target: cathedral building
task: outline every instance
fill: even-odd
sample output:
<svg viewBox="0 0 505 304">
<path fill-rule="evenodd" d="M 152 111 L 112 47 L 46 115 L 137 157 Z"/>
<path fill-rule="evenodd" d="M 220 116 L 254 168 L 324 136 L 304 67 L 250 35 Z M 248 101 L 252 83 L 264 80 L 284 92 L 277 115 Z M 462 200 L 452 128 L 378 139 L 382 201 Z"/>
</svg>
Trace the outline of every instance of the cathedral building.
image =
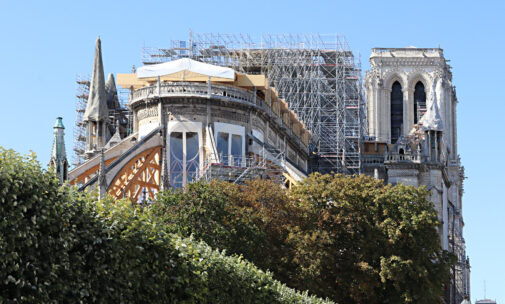
<svg viewBox="0 0 505 304">
<path fill-rule="evenodd" d="M 100 195 L 108 193 L 117 198 L 128 197 L 134 201 L 144 201 L 152 199 L 159 190 L 165 188 L 181 188 L 194 180 L 217 178 L 234 182 L 242 182 L 246 179 L 259 177 L 277 180 L 288 186 L 306 177 L 308 170 L 310 133 L 284 100 L 278 97 L 276 90 L 268 85 L 265 76 L 239 73 L 230 68 L 207 64 L 187 58 L 183 58 L 166 63 L 145 66 L 130 74 L 118 74 L 118 84 L 131 91 L 129 106 L 132 112 L 132 130 L 128 136 L 122 136 L 118 122 L 114 128 L 114 118 L 107 104 L 100 40 L 98 38 L 88 100 L 83 120 L 87 130 L 86 139 L 85 162 L 75 167 L 69 174 L 70 183 L 77 185 L 81 188 L 100 189 Z"/>
<path fill-rule="evenodd" d="M 462 202 L 464 173 L 457 147 L 457 99 L 450 68 L 441 48 L 374 48 L 370 57 L 370 68 L 361 87 L 360 68 L 355 66 L 352 51 L 312 47 L 304 43 L 291 41 L 284 47 L 232 49 L 213 41 L 193 39 L 187 48 L 163 49 L 163 53 L 154 55 L 156 59 L 166 56 L 166 62 L 151 62 L 129 73 L 117 74 L 117 84 L 129 94 L 127 109 L 119 103 L 115 80 L 111 74 L 105 83 L 100 40 L 98 37 L 91 80 L 85 83 L 89 89 L 86 100 L 80 125 L 86 133 L 82 136 L 83 148 L 76 150 L 84 160 L 68 172 L 68 181 L 82 189 L 97 189 L 102 197 L 106 193 L 118 198 L 128 197 L 134 202 L 145 203 L 152 199 L 159 190 L 170 188 L 184 188 L 187 184 L 200 179 L 219 179 L 237 183 L 254 178 L 272 179 L 287 187 L 297 183 L 313 171 L 368 174 L 388 183 L 427 187 L 440 221 L 438 229 L 442 248 L 456 254 L 458 261 L 452 270 L 453 279 L 447 288 L 446 303 L 458 304 L 470 296 L 470 269 L 463 236 Z M 63 126 L 60 118 L 55 127 L 55 145 L 51 162 L 62 179 L 67 179 L 67 167 L 63 142 Z"/>
</svg>

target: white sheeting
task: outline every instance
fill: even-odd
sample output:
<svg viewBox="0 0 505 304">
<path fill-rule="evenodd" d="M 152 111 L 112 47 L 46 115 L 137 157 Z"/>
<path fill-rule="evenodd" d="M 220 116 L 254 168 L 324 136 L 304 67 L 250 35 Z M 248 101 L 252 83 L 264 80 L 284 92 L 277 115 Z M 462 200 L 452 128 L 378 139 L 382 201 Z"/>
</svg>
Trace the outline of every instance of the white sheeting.
<svg viewBox="0 0 505 304">
<path fill-rule="evenodd" d="M 204 63 L 187 58 L 180 59 L 164 63 L 140 67 L 137 71 L 138 78 L 145 78 L 163 76 L 173 74 L 184 71 L 187 71 L 212 77 L 216 77 L 230 79 L 235 79 L 235 71 L 230 68 L 222 67 Z"/>
<path fill-rule="evenodd" d="M 420 121 L 423 126 L 423 129 L 425 130 L 444 131 L 444 125 L 439 110 L 439 98 L 437 98 L 437 91 L 440 92 L 442 91 L 442 81 L 439 79 L 434 81 L 432 87 L 430 91 L 430 97 L 428 100 L 428 108 L 426 112 Z"/>
</svg>

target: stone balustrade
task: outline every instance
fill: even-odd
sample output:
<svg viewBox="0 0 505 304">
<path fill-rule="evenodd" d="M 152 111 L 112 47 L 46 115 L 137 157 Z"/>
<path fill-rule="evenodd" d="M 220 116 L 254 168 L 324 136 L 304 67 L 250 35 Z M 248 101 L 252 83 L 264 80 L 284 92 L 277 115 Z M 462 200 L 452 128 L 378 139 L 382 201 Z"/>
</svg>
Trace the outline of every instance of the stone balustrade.
<svg viewBox="0 0 505 304">
<path fill-rule="evenodd" d="M 160 85 L 159 92 L 157 84 L 135 90 L 130 101 L 130 105 L 149 99 L 169 97 L 195 97 L 227 100 L 231 102 L 236 102 L 249 105 L 260 109 L 268 114 L 283 130 L 293 140 L 300 146 L 306 146 L 300 138 L 294 133 L 292 129 L 284 124 L 281 117 L 275 114 L 269 105 L 262 99 L 257 97 L 254 92 L 243 89 L 230 86 L 214 84 L 203 83 L 193 82 L 165 82 Z"/>
<path fill-rule="evenodd" d="M 415 154 L 412 155 L 408 154 L 389 154 L 385 156 L 385 161 L 388 162 L 403 162 L 401 161 L 409 162 L 420 163 L 421 162 L 421 158 L 419 155 Z"/>
<path fill-rule="evenodd" d="M 201 96 L 213 98 L 226 99 L 251 103 L 255 104 L 256 99 L 254 93 L 241 89 L 228 86 L 212 84 L 209 91 L 209 87 L 207 83 L 187 82 L 170 82 L 166 83 L 162 83 L 159 90 L 159 96 L 158 93 L 158 85 L 153 85 L 135 90 L 131 102 L 133 104 L 139 101 L 151 98 L 168 97 L 176 97 Z"/>
</svg>

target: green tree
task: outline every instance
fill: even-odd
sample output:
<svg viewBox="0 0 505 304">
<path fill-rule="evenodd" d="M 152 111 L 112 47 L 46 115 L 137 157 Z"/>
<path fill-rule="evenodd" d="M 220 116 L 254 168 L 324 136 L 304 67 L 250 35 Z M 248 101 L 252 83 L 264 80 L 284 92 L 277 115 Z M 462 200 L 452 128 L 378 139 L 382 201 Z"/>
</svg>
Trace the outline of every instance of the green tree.
<svg viewBox="0 0 505 304">
<path fill-rule="evenodd" d="M 285 283 L 292 285 L 295 267 L 292 263 L 292 245 L 287 243 L 289 221 L 296 217 L 297 208 L 293 206 L 286 190 L 281 188 L 273 182 L 259 180 L 249 181 L 243 186 L 215 180 L 209 183 L 201 182 L 190 184 L 185 191 L 169 191 L 161 193 L 150 210 L 153 218 L 158 218 L 169 225 L 172 231 L 187 237 L 191 235 L 197 239 L 203 240 L 213 248 L 225 249 L 228 253 L 241 255 L 262 269 L 272 271 L 275 277 Z"/>
<path fill-rule="evenodd" d="M 320 296 L 329 297 L 344 303 L 439 303 L 445 286 L 449 279 L 449 269 L 453 260 L 452 256 L 441 249 L 440 242 L 436 227 L 439 223 L 432 203 L 427 200 L 428 191 L 410 186 L 385 184 L 381 181 L 365 176 L 349 177 L 314 174 L 292 189 L 291 196 L 301 210 L 299 224 L 291 227 L 291 233 L 288 242 L 296 246 L 295 259 L 301 280 L 295 287 L 306 288 Z"/>
<path fill-rule="evenodd" d="M 436 227 L 439 223 L 433 205 L 426 198 L 428 193 L 425 189 L 398 185 L 387 185 L 370 177 L 314 174 L 288 191 L 269 181 L 251 181 L 243 185 L 214 181 L 208 184 L 201 182 L 189 185 L 186 191 L 167 192 L 160 195 L 158 201 L 153 207 L 153 217 L 169 223 L 170 229 L 186 236 L 192 235 L 216 248 L 224 249 L 231 253 L 240 254 L 265 270 L 271 270 L 276 278 L 294 288 L 303 290 L 344 303 L 438 303 L 449 278 L 449 268 L 452 264 L 451 255 L 441 249 Z"/>
</svg>

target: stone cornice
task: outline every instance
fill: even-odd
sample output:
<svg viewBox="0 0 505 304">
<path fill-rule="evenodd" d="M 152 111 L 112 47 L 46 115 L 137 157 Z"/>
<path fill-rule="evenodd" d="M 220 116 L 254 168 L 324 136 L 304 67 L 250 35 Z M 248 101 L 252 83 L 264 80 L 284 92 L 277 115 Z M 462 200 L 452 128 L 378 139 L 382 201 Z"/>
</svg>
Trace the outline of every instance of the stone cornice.
<svg viewBox="0 0 505 304">
<path fill-rule="evenodd" d="M 426 67 L 441 67 L 445 65 L 445 60 L 441 58 L 415 58 L 409 57 L 411 58 L 394 57 L 388 58 L 376 57 L 372 57 L 370 60 L 372 66 L 387 67 L 403 67 L 407 66 Z"/>
</svg>

